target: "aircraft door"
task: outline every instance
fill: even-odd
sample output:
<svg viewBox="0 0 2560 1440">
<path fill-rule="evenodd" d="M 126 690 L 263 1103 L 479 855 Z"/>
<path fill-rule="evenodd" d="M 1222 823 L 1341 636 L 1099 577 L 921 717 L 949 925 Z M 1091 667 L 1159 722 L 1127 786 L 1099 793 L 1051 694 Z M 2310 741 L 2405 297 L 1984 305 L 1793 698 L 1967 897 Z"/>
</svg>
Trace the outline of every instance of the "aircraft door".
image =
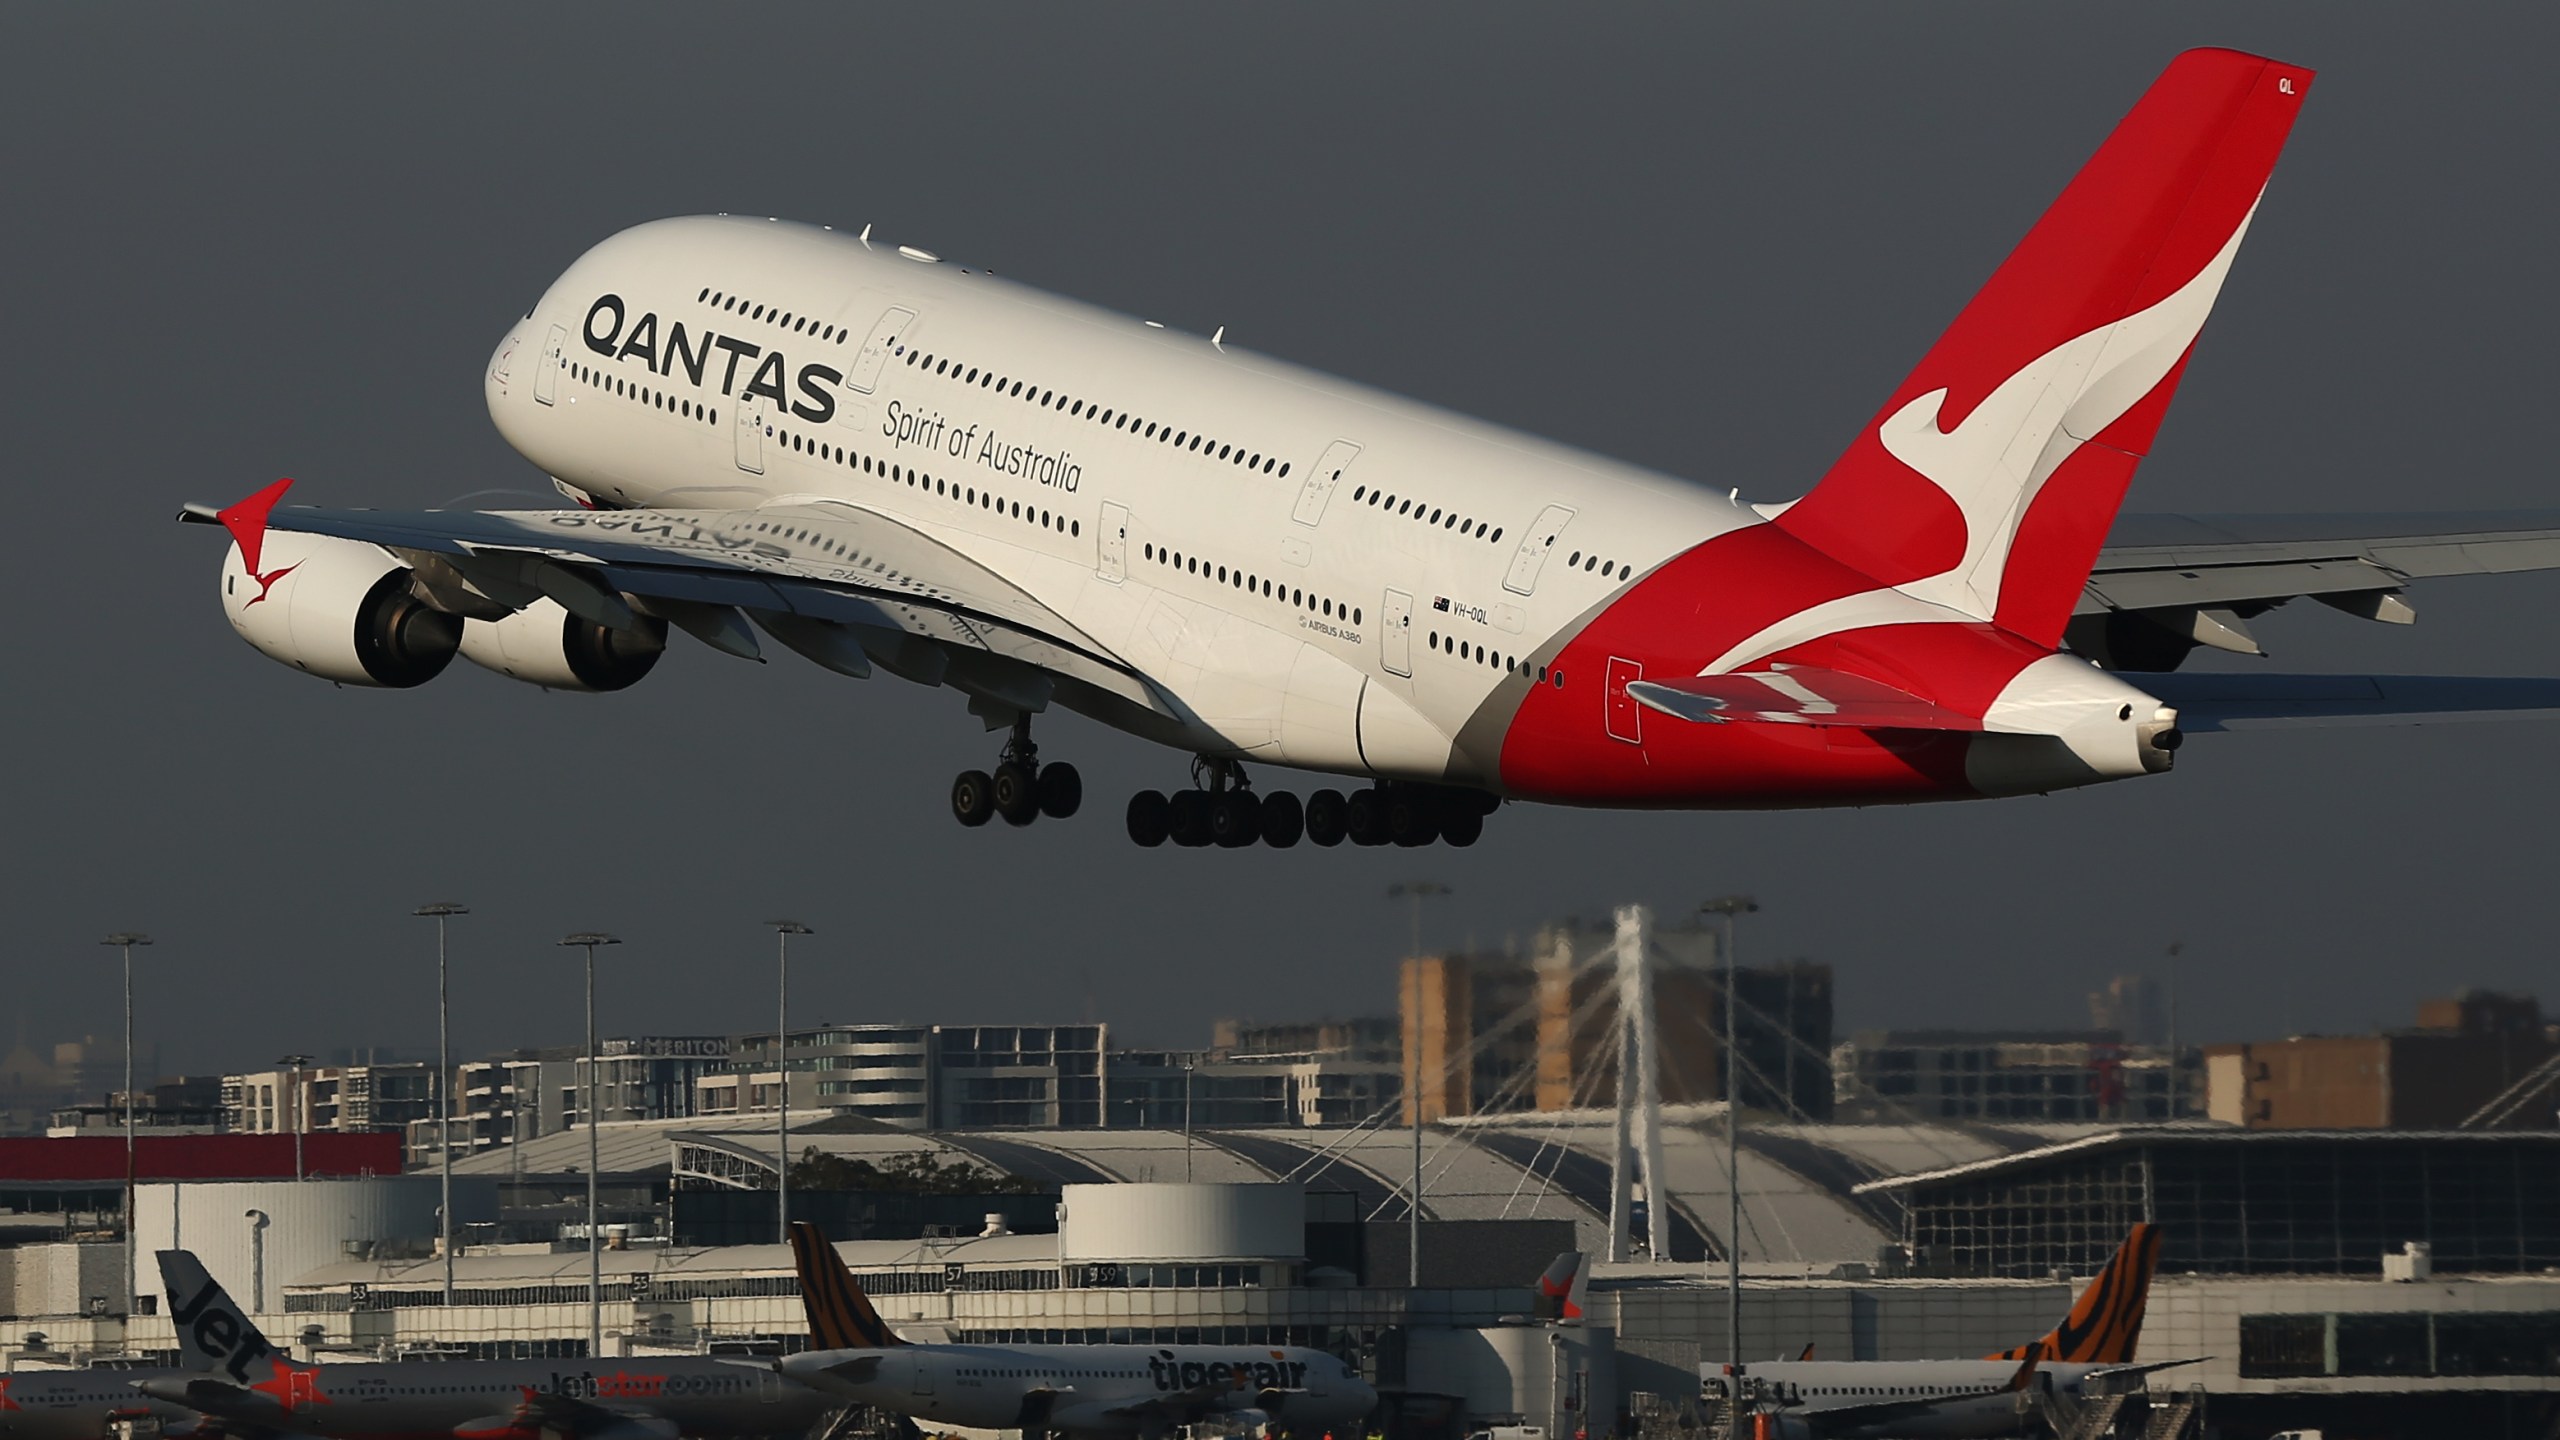
<svg viewBox="0 0 2560 1440">
<path fill-rule="evenodd" d="M 872 328 L 854 359 L 843 383 L 847 388 L 866 394 L 873 393 L 880 374 L 899 343 L 910 331 L 918 315 L 914 310 L 901 306 L 892 306 L 884 312 Z"/>
<path fill-rule="evenodd" d="M 1382 663 L 1387 672 L 1400 677 L 1410 678 L 1412 671 L 1410 655 L 1410 632 L 1413 609 L 1412 595 L 1389 587 L 1385 592 L 1384 616 L 1381 629 Z"/>
<path fill-rule="evenodd" d="M 911 1369 L 911 1392 L 912 1396 L 930 1398 L 935 1394 L 935 1379 L 933 1371 L 933 1361 L 924 1356 L 911 1356 L 909 1362 Z"/>
<path fill-rule="evenodd" d="M 1099 549 L 1097 572 L 1100 578 L 1116 584 L 1126 579 L 1127 543 L 1130 513 L 1127 507 L 1116 502 L 1105 501 L 1102 505 L 1098 535 Z"/>
<path fill-rule="evenodd" d="M 1337 440 L 1328 446 L 1304 480 L 1291 518 L 1297 523 L 1309 526 L 1317 525 L 1333 492 L 1362 448 L 1346 440 Z"/>
<path fill-rule="evenodd" d="M 1541 512 L 1536 521 L 1523 536 L 1504 583 L 1505 588 L 1523 595 L 1532 594 L 1547 557 L 1558 542 L 1564 529 L 1576 512 L 1569 507 L 1551 504 Z"/>
<path fill-rule="evenodd" d="M 1633 744 L 1641 744 L 1641 706 L 1627 691 L 1628 684 L 1642 678 L 1642 665 L 1638 662 L 1612 656 L 1607 661 L 1604 687 L 1606 732 L 1611 738 Z"/>
<path fill-rule="evenodd" d="M 557 378 L 564 365 L 565 326 L 553 325 L 549 329 L 535 377 L 534 395 L 537 402 L 546 406 L 555 404 Z"/>
<path fill-rule="evenodd" d="M 764 474 L 763 454 L 766 431 L 765 402 L 763 397 L 742 397 L 735 408 L 735 463 L 740 470 L 754 474 Z"/>
</svg>

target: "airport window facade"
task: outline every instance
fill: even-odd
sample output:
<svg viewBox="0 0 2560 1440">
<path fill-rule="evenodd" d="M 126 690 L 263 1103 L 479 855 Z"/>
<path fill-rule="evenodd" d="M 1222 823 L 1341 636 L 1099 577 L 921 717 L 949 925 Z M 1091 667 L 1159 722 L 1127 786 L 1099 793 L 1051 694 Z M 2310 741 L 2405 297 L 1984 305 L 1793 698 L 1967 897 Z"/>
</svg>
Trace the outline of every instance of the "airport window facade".
<svg viewBox="0 0 2560 1440">
<path fill-rule="evenodd" d="M 2075 1145 L 1866 1189 L 1865 1197 L 1907 1205 L 1906 1234 L 1915 1265 L 1932 1274 L 2018 1278 L 2097 1271 L 2135 1221 L 2157 1222 L 2165 1232 L 2162 1270 L 2206 1274 L 2378 1274 L 2383 1256 L 2414 1240 L 2431 1244 L 2435 1270 L 2451 1273 L 2517 1273 L 2560 1264 L 2560 1152 L 2560 1134 L 2541 1132 L 2390 1133 L 2258 1132 L 2236 1135 L 2131 1130 Z"/>
<path fill-rule="evenodd" d="M 2560 1377 L 2560 1312 L 2469 1312 L 2256 1314 L 2240 1317 L 2240 1374 L 2245 1378 L 2288 1379 L 2327 1377 Z"/>
<path fill-rule="evenodd" d="M 1268 1267 L 1250 1264 L 1170 1265 L 1105 1262 L 1069 1266 L 1069 1286 L 1076 1288 L 1258 1288 L 1268 1283 L 1289 1284 L 1288 1267 Z M 1277 1281 L 1266 1281 L 1268 1270 L 1276 1268 L 1282 1273 Z"/>
</svg>

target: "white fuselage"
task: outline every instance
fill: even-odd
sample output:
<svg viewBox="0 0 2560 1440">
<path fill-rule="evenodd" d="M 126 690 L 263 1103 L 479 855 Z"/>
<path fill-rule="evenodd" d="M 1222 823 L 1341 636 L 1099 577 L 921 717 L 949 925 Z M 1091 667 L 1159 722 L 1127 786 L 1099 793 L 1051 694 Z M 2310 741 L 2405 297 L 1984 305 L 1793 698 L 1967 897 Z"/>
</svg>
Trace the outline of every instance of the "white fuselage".
<svg viewBox="0 0 2560 1440">
<path fill-rule="evenodd" d="M 2020 1367 L 2014 1360 L 1824 1361 L 1765 1361 L 1747 1368 L 1763 1396 L 1779 1402 L 1788 1416 L 1804 1419 L 1823 1435 L 1905 1437 L 1909 1440 L 1964 1440 L 2041 1431 L 2037 1392 L 2080 1399 L 2090 1372 L 2123 1367 L 2065 1363 L 2039 1365 L 2024 1392 L 2006 1390 Z M 1872 1425 L 1825 1427 L 1821 1418 L 1827 1411 L 1943 1396 L 1927 1410 Z M 1712 1375 L 1704 1379 L 1710 1397 L 1722 1395 L 1724 1378 Z"/>
<path fill-rule="evenodd" d="M 1198 1415 L 1258 1415 L 1291 1433 L 1318 1433 L 1357 1422 L 1374 1408 L 1378 1395 L 1351 1366 L 1324 1351 L 1269 1346 L 904 1345 L 884 1350 L 806 1352 L 781 1362 L 786 1375 L 854 1401 L 938 1423 L 977 1429 L 1037 1428 L 1083 1434 L 1159 1434 Z"/>
<path fill-rule="evenodd" d="M 604 241 L 570 267 L 499 347 L 486 387 L 492 417 L 516 450 L 604 506 L 729 510 L 826 500 L 888 515 L 1006 578 L 1176 699 L 1173 720 L 1106 706 L 1091 713 L 1184 749 L 1344 773 L 1497 784 L 1505 681 L 1532 668 L 1572 627 L 1667 557 L 1761 517 L 1723 494 L 1020 286 L 976 269 L 819 228 L 757 219 L 699 217 L 649 223 Z"/>
</svg>

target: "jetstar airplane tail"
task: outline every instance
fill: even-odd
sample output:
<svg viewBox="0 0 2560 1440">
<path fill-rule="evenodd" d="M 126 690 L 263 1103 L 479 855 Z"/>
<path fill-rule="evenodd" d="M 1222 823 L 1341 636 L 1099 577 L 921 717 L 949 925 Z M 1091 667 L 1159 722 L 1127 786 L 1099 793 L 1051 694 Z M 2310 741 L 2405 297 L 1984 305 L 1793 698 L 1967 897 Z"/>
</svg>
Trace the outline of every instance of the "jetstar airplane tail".
<svg viewBox="0 0 2560 1440">
<path fill-rule="evenodd" d="M 2136 467 L 2148 449 L 2313 77 L 2310 70 L 2232 51 L 2203 48 L 2176 57 L 1811 493 L 1779 514 L 1782 530 L 1887 586 L 1987 621 L 2040 646 L 2057 646 Z"/>
<path fill-rule="evenodd" d="M 1582 1319 L 1585 1275 L 1584 1255 L 1580 1252 L 1561 1252 L 1538 1279 L 1538 1299 L 1534 1317 L 1548 1323 Z"/>
<path fill-rule="evenodd" d="M 249 1385 L 252 1362 L 276 1353 L 264 1336 L 190 1251 L 171 1250 L 156 1252 L 169 1304 L 169 1314 L 178 1339 L 181 1369 L 223 1376 L 240 1385 Z"/>
<path fill-rule="evenodd" d="M 2039 1357 L 2045 1363 L 2127 1364 L 2132 1360 L 2144 1318 L 2148 1289 L 2159 1258 L 2162 1232 L 2152 1224 L 2136 1224 L 2111 1260 L 2083 1292 L 2061 1325 L 2036 1341 L 1986 1357 L 1992 1360 L 2017 1360 Z"/>
<path fill-rule="evenodd" d="M 815 1225 L 805 1222 L 791 1223 L 790 1239 L 808 1321 L 812 1348 L 820 1350 L 881 1349 L 905 1344 L 885 1324 L 835 1249 Z"/>
</svg>

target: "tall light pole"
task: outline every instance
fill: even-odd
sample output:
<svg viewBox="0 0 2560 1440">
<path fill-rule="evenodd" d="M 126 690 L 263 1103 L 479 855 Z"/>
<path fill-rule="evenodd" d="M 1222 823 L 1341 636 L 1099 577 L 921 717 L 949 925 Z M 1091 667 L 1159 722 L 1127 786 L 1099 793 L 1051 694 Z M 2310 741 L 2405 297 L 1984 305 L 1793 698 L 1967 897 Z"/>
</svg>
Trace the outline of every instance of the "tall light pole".
<svg viewBox="0 0 2560 1440">
<path fill-rule="evenodd" d="M 302 1073 L 313 1057 L 303 1054 L 290 1054 L 280 1058 L 277 1063 L 287 1068 L 289 1077 L 286 1095 L 285 1117 L 291 1122 L 294 1147 L 294 1164 L 295 1178 L 298 1182 L 305 1178 L 304 1148 L 303 1137 L 307 1113 L 301 1082 Z"/>
<path fill-rule="evenodd" d="M 1421 905 L 1424 900 L 1448 896 L 1452 892 L 1448 886 L 1432 881 L 1393 882 L 1386 892 L 1389 899 L 1405 899 L 1409 901 L 1410 933 L 1409 955 L 1419 956 L 1422 952 L 1420 923 Z"/>
<path fill-rule="evenodd" d="M 1195 1178 L 1193 1155 L 1193 1089 L 1196 1060 L 1186 1059 L 1180 1064 L 1184 1078 L 1183 1107 L 1183 1132 L 1185 1144 L 1186 1172 L 1186 1183 L 1191 1183 Z"/>
<path fill-rule="evenodd" d="M 136 1265 L 135 1242 L 137 1167 L 134 1095 L 135 1081 L 133 1026 L 133 988 L 132 949 L 137 946 L 150 946 L 153 942 L 148 935 L 138 932 L 116 932 L 105 937 L 100 943 L 119 948 L 122 954 L 123 992 L 123 1128 L 125 1143 L 124 1231 L 124 1273 L 123 1300 L 118 1313 L 130 1316 L 136 1294 Z"/>
<path fill-rule="evenodd" d="M 598 1063 L 595 1017 L 595 949 L 621 943 L 615 936 L 594 932 L 580 932 L 563 937 L 557 945 L 582 948 L 585 953 L 585 1085 L 581 1116 L 588 1132 L 587 1215 L 590 1282 L 590 1361 L 601 1359 L 601 1257 L 599 1183 L 600 1145 L 598 1131 L 597 1071 Z"/>
<path fill-rule="evenodd" d="M 2179 1045 L 2179 1011 L 2178 974 L 2179 958 L 2183 950 L 2183 940 L 2172 940 L 2166 951 L 2167 984 L 2166 1033 L 2168 1057 L 2167 1121 L 2173 1123 L 2182 1118 L 2180 1103 L 2182 1096 L 2182 1055 Z"/>
<path fill-rule="evenodd" d="M 1418 1288 L 1421 1235 L 1420 1199 L 1424 1182 L 1422 1089 L 1420 1067 L 1420 1030 L 1418 1019 L 1415 1029 L 1415 1055 L 1408 1058 L 1414 1081 L 1414 1091 L 1410 1098 L 1412 1168 L 1408 1223 L 1408 1288 Z M 1452 894 L 1449 887 L 1434 881 L 1394 882 L 1387 890 L 1388 899 L 1408 899 L 1410 914 L 1410 957 L 1418 958 L 1422 952 L 1420 922 L 1422 901 Z"/>
<path fill-rule="evenodd" d="M 449 1314 L 454 1302 L 454 1261 L 450 1148 L 450 1084 L 452 1073 L 449 1049 L 449 998 L 446 925 L 450 917 L 470 914 L 467 907 L 451 902 L 434 902 L 412 910 L 415 916 L 435 919 L 437 937 L 438 1065 L 435 1081 L 435 1111 L 440 1177 L 440 1250 L 442 1257 L 442 1303 Z"/>
<path fill-rule="evenodd" d="M 775 1056 L 777 1074 L 778 1202 L 778 1243 L 789 1245 L 789 1170 L 791 1162 L 789 1151 L 787 1049 L 788 943 L 791 936 L 815 934 L 811 928 L 793 920 L 774 920 L 765 922 L 776 931 L 778 947 L 777 1016 Z"/>
<path fill-rule="evenodd" d="M 1740 1111 L 1738 1049 L 1738 978 L 1734 918 L 1760 909 L 1749 895 L 1728 895 L 1707 901 L 1699 907 L 1699 913 L 1716 915 L 1722 920 L 1724 1085 L 1728 1124 L 1728 1282 L 1729 1394 L 1737 1394 L 1742 1375 L 1739 1164 L 1738 1160 Z"/>
</svg>

